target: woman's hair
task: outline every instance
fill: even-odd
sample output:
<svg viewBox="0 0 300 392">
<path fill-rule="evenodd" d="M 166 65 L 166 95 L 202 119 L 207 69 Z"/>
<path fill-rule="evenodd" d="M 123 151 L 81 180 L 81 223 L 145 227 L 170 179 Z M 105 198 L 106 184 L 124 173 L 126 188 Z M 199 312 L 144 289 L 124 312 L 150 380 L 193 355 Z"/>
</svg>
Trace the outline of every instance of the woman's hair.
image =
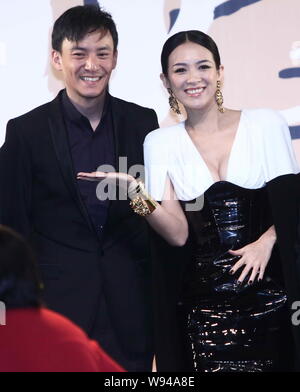
<svg viewBox="0 0 300 392">
<path fill-rule="evenodd" d="M 7 227 L 0 225 L 0 300 L 5 304 L 6 308 L 40 307 L 42 303 L 41 298 L 41 287 L 42 287 L 36 268 L 35 258 L 31 249 L 22 237 Z"/>
<path fill-rule="evenodd" d="M 216 44 L 212 38 L 206 34 L 200 31 L 196 30 L 191 30 L 187 31 L 182 31 L 175 34 L 169 38 L 165 43 L 162 50 L 161 57 L 161 61 L 162 71 L 165 76 L 168 76 L 168 63 L 170 54 L 180 45 L 188 42 L 192 42 L 200 45 L 206 48 L 212 53 L 217 69 L 219 69 L 221 62 L 218 48 Z"/>
<path fill-rule="evenodd" d="M 52 48 L 61 53 L 62 49 L 62 44 L 65 39 L 76 42 L 78 42 L 83 39 L 86 35 L 97 31 L 110 32 L 114 45 L 114 51 L 117 51 L 118 41 L 118 33 L 114 22 L 110 14 L 104 11 L 97 5 L 85 5 L 81 6 L 76 6 L 71 8 L 66 11 L 55 21 L 52 34 Z"/>
</svg>

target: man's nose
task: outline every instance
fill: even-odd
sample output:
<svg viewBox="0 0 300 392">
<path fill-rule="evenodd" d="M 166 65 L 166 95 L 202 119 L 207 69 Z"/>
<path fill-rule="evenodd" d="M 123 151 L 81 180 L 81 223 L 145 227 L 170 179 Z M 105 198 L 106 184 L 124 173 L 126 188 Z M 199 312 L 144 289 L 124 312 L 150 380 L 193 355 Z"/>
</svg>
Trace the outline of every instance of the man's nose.
<svg viewBox="0 0 300 392">
<path fill-rule="evenodd" d="M 97 71 L 99 68 L 98 60 L 97 57 L 93 56 L 89 56 L 86 61 L 85 65 L 85 69 L 91 71 Z"/>
</svg>

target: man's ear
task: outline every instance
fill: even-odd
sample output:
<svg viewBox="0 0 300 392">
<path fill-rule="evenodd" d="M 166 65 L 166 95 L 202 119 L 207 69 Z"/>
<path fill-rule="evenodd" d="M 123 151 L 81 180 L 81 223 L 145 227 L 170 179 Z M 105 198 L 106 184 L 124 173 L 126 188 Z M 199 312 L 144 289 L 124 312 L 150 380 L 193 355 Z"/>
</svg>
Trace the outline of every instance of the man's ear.
<svg viewBox="0 0 300 392">
<path fill-rule="evenodd" d="M 113 69 L 115 69 L 117 64 L 118 54 L 118 50 L 115 50 L 114 54 L 113 55 Z"/>
<path fill-rule="evenodd" d="M 170 84 L 167 77 L 166 78 L 165 74 L 161 73 L 160 75 L 160 79 L 161 79 L 165 88 L 168 89 L 170 88 Z"/>
<path fill-rule="evenodd" d="M 60 52 L 53 50 L 51 55 L 52 57 L 52 63 L 54 67 L 57 71 L 61 71 L 62 69 L 62 61 Z"/>
</svg>

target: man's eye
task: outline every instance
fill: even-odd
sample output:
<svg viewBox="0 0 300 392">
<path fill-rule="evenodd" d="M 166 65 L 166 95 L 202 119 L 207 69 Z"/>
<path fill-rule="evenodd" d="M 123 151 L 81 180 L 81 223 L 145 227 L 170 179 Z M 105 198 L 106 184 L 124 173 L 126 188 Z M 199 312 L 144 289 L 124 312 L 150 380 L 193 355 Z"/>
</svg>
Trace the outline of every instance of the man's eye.
<svg viewBox="0 0 300 392">
<path fill-rule="evenodd" d="M 99 53 L 98 56 L 104 58 L 102 57 L 106 57 L 110 54 L 106 53 Z"/>
<path fill-rule="evenodd" d="M 82 53 L 76 52 L 72 54 L 74 55 L 72 56 L 78 57 L 82 57 L 85 55 Z"/>
</svg>

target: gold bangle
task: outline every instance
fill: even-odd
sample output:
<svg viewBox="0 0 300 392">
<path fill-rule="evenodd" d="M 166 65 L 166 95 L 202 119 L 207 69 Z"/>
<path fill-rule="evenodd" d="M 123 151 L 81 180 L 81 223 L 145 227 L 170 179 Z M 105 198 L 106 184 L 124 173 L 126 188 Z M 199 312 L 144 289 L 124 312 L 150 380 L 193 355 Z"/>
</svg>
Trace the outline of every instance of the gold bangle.
<svg viewBox="0 0 300 392">
<path fill-rule="evenodd" d="M 129 196 L 132 200 L 131 199 L 130 206 L 132 207 L 133 211 L 139 215 L 144 217 L 149 215 L 157 208 L 158 204 L 155 200 L 151 198 L 147 192 L 146 192 L 144 184 L 140 181 L 136 181 L 135 183 L 130 184 L 128 191 Z"/>
</svg>

